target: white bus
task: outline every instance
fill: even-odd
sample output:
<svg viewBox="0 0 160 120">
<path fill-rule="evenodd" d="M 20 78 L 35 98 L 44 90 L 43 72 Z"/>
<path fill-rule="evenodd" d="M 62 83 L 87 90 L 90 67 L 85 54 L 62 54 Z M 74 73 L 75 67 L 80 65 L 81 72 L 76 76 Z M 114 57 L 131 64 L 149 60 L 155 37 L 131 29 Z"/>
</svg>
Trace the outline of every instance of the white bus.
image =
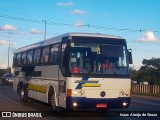
<svg viewBox="0 0 160 120">
<path fill-rule="evenodd" d="M 62 108 L 68 110 L 95 109 L 105 111 L 109 108 L 127 108 L 130 103 L 130 94 L 131 84 L 129 68 L 129 64 L 132 64 L 132 57 L 131 53 L 127 48 L 126 39 L 116 36 L 106 35 L 102 34 L 80 33 L 67 33 L 62 35 L 17 49 L 14 54 L 13 64 L 15 79 L 14 77 L 13 87 L 16 92 L 20 94 L 21 99 L 23 102 L 27 102 L 31 99 L 33 99 L 47 103 L 51 105 L 53 111 L 57 111 L 57 108 Z"/>
</svg>

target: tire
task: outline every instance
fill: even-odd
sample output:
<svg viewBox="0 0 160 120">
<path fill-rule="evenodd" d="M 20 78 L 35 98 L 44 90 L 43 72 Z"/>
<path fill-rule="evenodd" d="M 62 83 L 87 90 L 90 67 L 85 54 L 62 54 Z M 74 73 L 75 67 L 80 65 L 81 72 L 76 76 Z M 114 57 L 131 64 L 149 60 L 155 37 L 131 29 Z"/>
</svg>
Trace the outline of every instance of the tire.
<svg viewBox="0 0 160 120">
<path fill-rule="evenodd" d="M 51 109 L 53 112 L 57 112 L 57 108 L 56 103 L 55 94 L 53 88 L 50 88 L 48 95 L 49 97 L 49 102 Z"/>
<path fill-rule="evenodd" d="M 27 96 L 27 92 L 26 94 L 27 90 L 26 92 L 23 86 L 21 86 L 19 92 L 21 99 L 22 102 L 24 103 L 28 103 L 29 99 Z"/>
</svg>

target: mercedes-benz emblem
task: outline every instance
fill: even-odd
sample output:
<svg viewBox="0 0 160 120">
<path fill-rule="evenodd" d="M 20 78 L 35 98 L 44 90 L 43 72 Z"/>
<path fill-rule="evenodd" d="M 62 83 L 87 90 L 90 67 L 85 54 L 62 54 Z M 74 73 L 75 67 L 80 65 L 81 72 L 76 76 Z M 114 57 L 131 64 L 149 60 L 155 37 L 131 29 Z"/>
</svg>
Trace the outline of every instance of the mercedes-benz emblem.
<svg viewBox="0 0 160 120">
<path fill-rule="evenodd" d="M 106 95 L 105 91 L 103 91 L 100 93 L 101 97 L 104 97 Z"/>
</svg>

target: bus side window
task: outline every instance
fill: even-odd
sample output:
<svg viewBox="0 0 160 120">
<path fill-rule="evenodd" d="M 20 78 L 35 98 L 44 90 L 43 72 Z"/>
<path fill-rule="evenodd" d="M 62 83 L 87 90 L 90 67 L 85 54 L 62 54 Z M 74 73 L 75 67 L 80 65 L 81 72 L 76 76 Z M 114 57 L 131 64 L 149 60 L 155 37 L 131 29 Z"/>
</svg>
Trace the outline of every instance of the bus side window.
<svg viewBox="0 0 160 120">
<path fill-rule="evenodd" d="M 21 63 L 22 65 L 26 64 L 26 52 L 24 52 L 23 54 L 22 52 L 22 56 Z"/>
<path fill-rule="evenodd" d="M 65 59 L 68 59 L 64 57 L 67 55 L 65 55 L 66 51 L 67 43 L 62 43 L 61 48 L 61 66 L 63 74 L 65 74 L 65 66 L 66 64 Z"/>
<path fill-rule="evenodd" d="M 47 63 L 49 59 L 49 47 L 47 46 L 48 47 L 44 47 L 42 50 L 41 64 L 42 63 Z"/>
<path fill-rule="evenodd" d="M 40 49 L 36 49 L 34 52 L 34 59 L 33 57 L 34 61 L 33 59 L 34 63 L 35 64 L 39 64 L 40 60 Z"/>
<path fill-rule="evenodd" d="M 51 55 L 50 62 L 53 63 L 57 63 L 58 61 L 58 56 L 59 48 L 59 44 L 56 44 L 52 46 L 51 51 Z"/>
<path fill-rule="evenodd" d="M 27 57 L 27 64 L 32 64 L 33 52 L 33 50 L 32 50 L 28 52 Z"/>
<path fill-rule="evenodd" d="M 21 62 L 21 53 L 19 53 L 18 55 L 17 53 L 16 60 L 16 66 L 20 66 Z"/>
<path fill-rule="evenodd" d="M 13 60 L 13 67 L 16 66 L 16 55 L 14 53 Z"/>
</svg>

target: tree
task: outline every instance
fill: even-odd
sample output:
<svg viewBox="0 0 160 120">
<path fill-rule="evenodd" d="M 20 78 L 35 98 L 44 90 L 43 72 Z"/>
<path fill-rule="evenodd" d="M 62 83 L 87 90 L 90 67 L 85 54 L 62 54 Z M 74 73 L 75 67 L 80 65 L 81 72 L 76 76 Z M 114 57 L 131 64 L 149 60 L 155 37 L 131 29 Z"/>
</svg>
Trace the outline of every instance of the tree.
<svg viewBox="0 0 160 120">
<path fill-rule="evenodd" d="M 137 80 L 138 71 L 133 68 L 135 67 L 132 67 L 130 68 L 131 80 Z"/>
<path fill-rule="evenodd" d="M 156 69 L 160 70 L 160 58 L 153 58 L 149 60 L 145 59 L 143 59 L 142 64 L 148 69 Z"/>
<path fill-rule="evenodd" d="M 144 65 L 142 66 L 141 67 L 137 76 L 137 78 L 142 80 L 143 81 L 148 81 L 150 85 L 160 84 L 160 58 L 153 58 L 149 59 L 143 59 L 142 64 Z"/>
</svg>

